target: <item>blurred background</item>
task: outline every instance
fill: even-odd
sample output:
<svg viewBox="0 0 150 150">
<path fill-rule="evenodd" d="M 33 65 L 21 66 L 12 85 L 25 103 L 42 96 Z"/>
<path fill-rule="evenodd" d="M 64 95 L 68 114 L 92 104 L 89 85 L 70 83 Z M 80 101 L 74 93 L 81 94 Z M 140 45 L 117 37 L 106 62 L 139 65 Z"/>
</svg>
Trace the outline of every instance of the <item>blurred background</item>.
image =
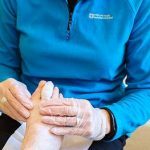
<svg viewBox="0 0 150 150">
<path fill-rule="evenodd" d="M 147 123 L 147 124 L 143 126 L 136 130 L 135 134 L 134 132 L 130 139 L 127 140 L 127 144 L 125 148 L 125 150 L 150 150 L 150 122 Z"/>
</svg>

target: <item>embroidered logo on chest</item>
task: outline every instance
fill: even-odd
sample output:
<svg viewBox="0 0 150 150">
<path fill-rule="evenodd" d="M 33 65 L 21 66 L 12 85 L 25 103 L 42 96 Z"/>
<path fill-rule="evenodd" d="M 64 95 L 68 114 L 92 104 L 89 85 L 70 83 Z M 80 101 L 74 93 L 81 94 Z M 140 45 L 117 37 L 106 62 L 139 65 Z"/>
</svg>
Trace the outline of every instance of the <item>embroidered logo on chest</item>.
<svg viewBox="0 0 150 150">
<path fill-rule="evenodd" d="M 108 14 L 99 14 L 93 13 L 89 13 L 89 19 L 103 20 L 113 20 L 114 18 L 112 15 Z"/>
</svg>

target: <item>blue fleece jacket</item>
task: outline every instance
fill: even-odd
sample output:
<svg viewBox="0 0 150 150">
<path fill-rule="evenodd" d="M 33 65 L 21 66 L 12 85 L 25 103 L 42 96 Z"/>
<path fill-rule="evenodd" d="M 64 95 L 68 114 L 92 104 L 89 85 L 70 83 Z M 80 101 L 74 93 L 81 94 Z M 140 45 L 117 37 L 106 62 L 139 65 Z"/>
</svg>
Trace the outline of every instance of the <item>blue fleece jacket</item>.
<svg viewBox="0 0 150 150">
<path fill-rule="evenodd" d="M 150 117 L 150 0 L 118 0 L 117 2 L 114 0 L 79 0 L 75 7 L 73 13 L 69 13 L 67 4 L 65 0 L 0 0 L 0 82 L 11 77 L 23 82 L 28 86 L 30 93 L 34 91 L 39 81 L 43 79 L 53 81 L 56 86 L 58 86 L 65 97 L 71 97 L 89 100 L 94 107 L 107 107 L 112 111 L 116 119 L 117 127 L 117 132 L 113 139 L 115 139 L 123 135 L 132 133 L 137 127 L 145 123 Z M 127 89 L 123 84 L 123 79 L 127 75 Z"/>
</svg>

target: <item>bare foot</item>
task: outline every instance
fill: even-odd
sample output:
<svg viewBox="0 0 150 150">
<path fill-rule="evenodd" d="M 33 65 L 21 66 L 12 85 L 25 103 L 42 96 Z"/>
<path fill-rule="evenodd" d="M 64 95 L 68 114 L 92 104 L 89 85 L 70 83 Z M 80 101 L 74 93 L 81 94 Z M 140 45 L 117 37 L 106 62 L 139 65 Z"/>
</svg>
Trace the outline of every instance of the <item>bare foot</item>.
<svg viewBox="0 0 150 150">
<path fill-rule="evenodd" d="M 59 97 L 59 92 L 58 88 L 54 88 L 54 92 L 53 90 L 54 84 L 53 86 L 52 82 L 47 82 L 41 81 L 37 89 L 32 96 L 32 99 L 34 104 L 34 108 L 31 112 L 31 115 L 27 121 L 26 131 L 22 146 L 22 150 L 43 150 L 41 149 L 48 150 L 59 150 L 61 146 L 62 142 L 62 136 L 57 136 L 49 132 L 50 126 L 42 123 L 41 120 L 41 116 L 39 113 L 39 104 L 41 100 L 50 100 L 51 96 L 54 97 Z"/>
</svg>

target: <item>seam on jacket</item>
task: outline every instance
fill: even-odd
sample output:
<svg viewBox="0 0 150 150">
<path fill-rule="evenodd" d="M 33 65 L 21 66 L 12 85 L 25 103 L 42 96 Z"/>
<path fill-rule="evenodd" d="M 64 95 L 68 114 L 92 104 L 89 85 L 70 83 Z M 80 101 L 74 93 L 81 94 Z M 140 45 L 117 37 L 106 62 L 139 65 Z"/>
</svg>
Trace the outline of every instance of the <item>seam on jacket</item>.
<svg viewBox="0 0 150 150">
<path fill-rule="evenodd" d="M 133 13 L 135 16 L 136 12 L 133 6 L 135 6 L 133 4 L 133 0 L 124 0 L 124 2 L 126 2 L 129 7 L 129 8 L 132 14 Z M 131 1 L 132 1 L 132 2 L 131 3 Z"/>
</svg>

